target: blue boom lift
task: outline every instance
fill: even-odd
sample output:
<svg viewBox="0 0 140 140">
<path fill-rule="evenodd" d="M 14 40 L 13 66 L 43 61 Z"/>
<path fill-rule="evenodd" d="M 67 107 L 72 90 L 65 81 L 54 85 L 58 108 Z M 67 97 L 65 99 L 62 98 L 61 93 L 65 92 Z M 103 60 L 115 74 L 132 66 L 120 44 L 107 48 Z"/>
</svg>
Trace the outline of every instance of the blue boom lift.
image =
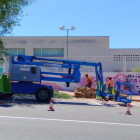
<svg viewBox="0 0 140 140">
<path fill-rule="evenodd" d="M 107 100 L 106 96 L 109 96 L 109 99 L 113 97 L 113 95 L 106 95 L 108 94 L 104 91 L 103 84 L 103 78 L 102 65 L 101 63 L 81 61 L 73 60 L 54 59 L 48 58 L 43 58 L 32 56 L 21 55 L 15 56 L 11 55 L 9 61 L 9 73 L 6 74 L 11 76 L 9 76 L 10 77 L 11 77 L 10 81 L 11 85 L 11 91 L 6 92 L 4 87 L 3 90 L 3 94 L 0 94 L 0 99 L 3 99 L 5 94 L 9 92 L 8 96 L 10 96 L 15 93 L 22 93 L 35 94 L 37 101 L 42 102 L 46 102 L 50 101 L 50 100 L 53 95 L 53 87 L 49 85 L 45 85 L 41 84 L 41 80 L 48 81 L 66 82 L 66 86 L 69 87 L 70 82 L 76 83 L 80 82 L 81 75 L 79 70 L 81 65 L 95 67 L 96 78 L 97 82 L 97 90 L 100 94 L 102 98 L 102 99 Z M 49 67 L 60 68 L 64 68 L 68 69 L 68 73 L 52 72 L 43 72 L 40 67 Z M 9 77 L 7 75 L 7 79 L 2 79 L 3 85 L 4 85 L 8 78 Z M 50 76 L 40 76 L 43 74 L 52 75 Z M 99 90 L 99 85 L 98 80 L 99 80 L 101 84 L 100 88 Z M 54 77 L 54 75 L 56 76 L 60 75 L 63 77 Z"/>
<path fill-rule="evenodd" d="M 123 82 L 122 83 L 120 79 L 115 79 L 114 84 L 114 88 L 118 89 L 117 90 L 117 92 L 114 98 L 116 100 L 114 101 L 121 102 L 122 102 L 126 104 L 129 103 L 131 103 L 132 98 L 133 94 L 132 90 L 134 89 L 134 85 L 129 83 Z M 128 96 L 126 97 L 122 97 L 121 98 L 120 93 L 122 93 L 126 95 Z"/>
</svg>

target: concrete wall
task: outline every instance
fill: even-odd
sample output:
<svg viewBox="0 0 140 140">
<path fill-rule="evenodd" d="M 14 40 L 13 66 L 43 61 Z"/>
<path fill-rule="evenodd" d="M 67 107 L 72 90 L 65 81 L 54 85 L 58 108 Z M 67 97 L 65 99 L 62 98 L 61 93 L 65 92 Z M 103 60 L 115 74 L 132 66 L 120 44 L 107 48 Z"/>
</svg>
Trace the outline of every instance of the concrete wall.
<svg viewBox="0 0 140 140">
<path fill-rule="evenodd" d="M 109 37 L 70 37 L 69 40 L 69 55 L 72 56 L 78 56 L 76 55 L 81 56 L 108 56 L 109 54 Z"/>
<path fill-rule="evenodd" d="M 110 76 L 114 79 L 112 80 L 119 79 L 123 82 L 128 82 L 126 83 L 134 84 L 134 89 L 132 89 L 132 91 L 134 95 L 139 95 L 140 97 L 140 73 L 126 73 L 128 74 L 122 73 L 112 73 L 114 72 L 110 73 L 104 72 L 103 75 L 104 82 L 106 82 L 106 88 L 108 91 L 108 81 L 107 77 Z M 87 80 L 85 76 L 85 73 L 82 72 L 81 75 L 81 79 L 80 83 L 70 83 L 70 87 L 66 87 L 65 83 L 64 82 L 60 82 L 42 81 L 42 83 L 46 84 L 51 85 L 55 88 L 54 89 L 62 91 L 62 90 L 69 91 L 73 91 L 74 89 L 74 87 L 85 87 Z M 95 82 L 95 73 L 91 72 L 87 73 L 91 76 L 93 83 L 91 87 L 94 87 L 95 83 L 94 80 Z M 122 86 L 122 90 L 124 90 L 123 88 Z"/>
<path fill-rule="evenodd" d="M 112 57 L 113 59 L 112 58 L 110 62 L 112 66 L 112 72 L 114 68 L 115 69 L 121 69 L 119 70 L 124 69 L 126 70 L 124 71 L 128 71 L 131 70 L 131 69 L 136 67 L 139 66 L 140 58 L 140 49 L 110 49 L 110 57 Z M 118 55 L 123 56 L 123 62 L 122 60 L 118 61 L 114 61 L 114 56 L 114 55 Z M 130 60 L 132 57 L 132 61 L 127 61 L 126 56 L 127 54 L 127 56 L 130 55 Z M 135 60 L 137 61 L 133 60 L 133 56 L 136 55 L 137 55 L 137 60 Z"/>
<path fill-rule="evenodd" d="M 79 37 L 70 37 L 72 36 L 68 37 L 68 53 L 69 59 L 85 60 L 92 61 L 101 62 L 103 66 L 103 71 L 106 72 L 112 72 L 117 69 L 122 71 L 131 69 L 139 65 L 139 61 L 114 61 L 114 55 L 139 55 L 140 53 L 140 49 L 109 49 L 109 37 L 107 36 L 100 37 L 102 36 L 94 37 L 91 36 L 87 37 L 83 36 Z M 2 37 L 3 40 L 6 44 L 5 48 L 25 48 L 25 54 L 28 55 L 33 55 L 33 49 L 36 48 L 64 48 L 64 58 L 67 58 L 67 37 Z M 84 68 L 83 66 L 83 70 L 85 73 L 87 69 L 87 71 L 92 71 L 92 68 Z"/>
<path fill-rule="evenodd" d="M 109 37 L 68 37 L 68 51 L 69 56 L 97 56 L 101 55 L 108 56 L 109 54 Z M 2 37 L 3 40 L 6 44 L 5 48 L 25 48 L 25 54 L 28 55 L 33 55 L 33 48 L 64 48 L 64 55 L 66 58 L 67 54 L 67 37 Z"/>
<path fill-rule="evenodd" d="M 129 62 L 123 61 L 114 61 L 114 55 L 140 55 L 140 49 L 109 49 L 109 37 L 107 36 L 105 37 L 68 37 L 68 46 L 69 58 L 74 59 L 87 60 L 101 62 L 103 66 L 103 72 L 111 72 L 115 69 L 124 69 L 125 65 L 129 65 L 128 69 L 138 65 L 139 61 L 133 61 Z M 25 48 L 25 55 L 33 55 L 33 49 L 36 48 L 64 48 L 64 56 L 66 59 L 67 55 L 67 37 L 2 37 L 3 40 L 6 44 L 5 48 Z M 93 68 L 92 68 L 88 71 L 82 67 L 82 76 L 83 80 L 81 80 L 80 85 L 79 84 L 71 83 L 71 85 L 67 90 L 73 90 L 74 86 L 84 86 L 85 82 L 84 76 L 85 72 L 88 72 L 93 78 L 96 76 L 92 75 L 94 72 Z M 51 83 L 53 86 L 54 84 L 57 86 L 54 88 L 59 89 L 66 90 L 66 87 L 65 89 L 64 83 L 63 83 L 58 82 L 58 83 Z M 115 78 L 118 73 L 105 73 L 104 76 L 106 77 L 110 75 Z M 139 79 L 134 79 L 139 85 L 139 89 L 134 93 L 139 94 L 140 92 L 140 86 Z M 7 71 L 9 67 L 8 66 L 7 64 L 4 64 L 4 71 Z M 51 82 L 47 81 L 48 85 Z"/>
<path fill-rule="evenodd" d="M 140 55 L 140 49 L 110 49 L 110 56 L 119 55 Z"/>
</svg>

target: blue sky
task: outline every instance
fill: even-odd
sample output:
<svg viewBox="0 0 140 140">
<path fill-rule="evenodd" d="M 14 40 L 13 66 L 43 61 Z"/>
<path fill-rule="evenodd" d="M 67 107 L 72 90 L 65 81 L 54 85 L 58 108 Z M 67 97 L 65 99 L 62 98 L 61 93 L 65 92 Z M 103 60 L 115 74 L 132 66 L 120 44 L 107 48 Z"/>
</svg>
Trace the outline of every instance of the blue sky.
<svg viewBox="0 0 140 140">
<path fill-rule="evenodd" d="M 69 31 L 69 36 L 110 36 L 110 48 L 140 48 L 140 0 L 37 0 L 30 6 L 26 7 L 23 11 L 24 11 L 24 15 L 20 23 L 22 25 L 14 28 L 13 32 L 14 36 L 65 36 L 67 35 L 65 30 L 59 30 L 59 26 L 65 25 L 65 29 L 69 29 L 71 25 L 76 27 L 76 31 Z"/>
</svg>

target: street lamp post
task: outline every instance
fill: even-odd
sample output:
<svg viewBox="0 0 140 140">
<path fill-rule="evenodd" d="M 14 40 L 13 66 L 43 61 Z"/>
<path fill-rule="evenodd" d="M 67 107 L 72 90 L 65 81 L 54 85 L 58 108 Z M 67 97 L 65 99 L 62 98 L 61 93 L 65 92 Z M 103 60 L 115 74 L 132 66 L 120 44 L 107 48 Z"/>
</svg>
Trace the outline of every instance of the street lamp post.
<svg viewBox="0 0 140 140">
<path fill-rule="evenodd" d="M 64 26 L 60 26 L 59 29 L 61 30 L 67 30 L 67 60 L 68 58 L 68 30 L 75 30 L 76 28 L 72 26 L 71 25 L 71 29 L 63 29 L 66 27 Z"/>
</svg>

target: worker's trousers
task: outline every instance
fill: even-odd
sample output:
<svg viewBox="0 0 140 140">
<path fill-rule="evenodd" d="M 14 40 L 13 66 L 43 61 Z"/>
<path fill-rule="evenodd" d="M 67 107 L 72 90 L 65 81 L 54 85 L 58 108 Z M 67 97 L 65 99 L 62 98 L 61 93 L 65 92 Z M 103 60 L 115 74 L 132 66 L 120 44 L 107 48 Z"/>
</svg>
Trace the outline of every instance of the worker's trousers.
<svg viewBox="0 0 140 140">
<path fill-rule="evenodd" d="M 109 95 L 113 95 L 112 94 L 113 87 L 109 87 Z"/>
</svg>

